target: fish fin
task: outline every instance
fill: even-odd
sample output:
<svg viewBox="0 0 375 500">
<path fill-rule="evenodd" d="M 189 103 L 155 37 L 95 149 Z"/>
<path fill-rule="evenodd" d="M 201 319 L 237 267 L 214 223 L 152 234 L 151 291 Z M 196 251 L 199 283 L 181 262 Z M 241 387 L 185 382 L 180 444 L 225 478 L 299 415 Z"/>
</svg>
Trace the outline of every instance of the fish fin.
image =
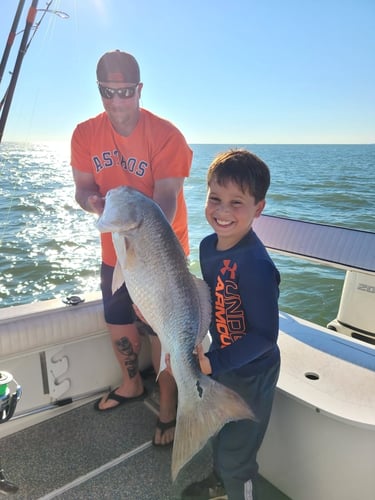
<svg viewBox="0 0 375 500">
<path fill-rule="evenodd" d="M 166 353 L 162 345 L 161 350 L 161 355 L 160 362 L 159 371 L 156 378 L 156 381 L 158 381 L 159 376 L 161 372 L 167 368 L 166 362 L 165 361 Z"/>
<path fill-rule="evenodd" d="M 124 236 L 117 232 L 112 232 L 112 238 L 113 244 L 116 252 L 117 258 L 112 280 L 112 295 L 121 287 L 124 282 L 124 279 L 122 269 L 125 268 L 126 262 L 126 244 Z"/>
<path fill-rule="evenodd" d="M 202 343 L 205 338 L 205 344 L 207 344 L 206 339 L 208 339 L 208 347 L 210 343 L 210 337 L 205 337 L 207 336 L 211 320 L 211 299 L 210 290 L 206 282 L 202 279 L 192 274 L 194 283 L 198 293 L 200 309 L 200 322 L 199 331 L 195 343 L 196 345 Z"/>
<path fill-rule="evenodd" d="M 124 279 L 121 267 L 119 263 L 119 261 L 117 261 L 114 270 L 112 280 L 112 294 L 114 294 L 123 284 L 124 283 Z"/>
<path fill-rule="evenodd" d="M 122 269 L 126 267 L 127 250 L 126 245 L 126 241 L 124 235 L 118 232 L 113 232 L 112 235 L 112 240 L 115 250 L 117 257 L 117 259 Z"/>
<path fill-rule="evenodd" d="M 181 402 L 179 393 L 179 399 L 172 459 L 172 476 L 173 482 L 182 468 L 202 449 L 209 439 L 218 433 L 224 425 L 232 421 L 247 419 L 256 420 L 253 412 L 239 394 L 207 376 L 200 374 L 194 388 L 194 394 L 187 394 Z"/>
</svg>

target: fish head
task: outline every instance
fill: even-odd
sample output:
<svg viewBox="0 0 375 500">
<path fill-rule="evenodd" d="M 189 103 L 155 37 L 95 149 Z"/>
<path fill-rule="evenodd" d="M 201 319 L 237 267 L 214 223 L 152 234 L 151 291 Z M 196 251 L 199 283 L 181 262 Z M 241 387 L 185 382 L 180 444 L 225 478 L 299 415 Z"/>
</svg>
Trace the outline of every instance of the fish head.
<svg viewBox="0 0 375 500">
<path fill-rule="evenodd" d="M 109 190 L 106 195 L 104 209 L 96 224 L 99 231 L 103 233 L 108 232 L 117 232 L 125 234 L 136 229 L 141 226 L 144 218 L 143 199 L 146 198 L 143 194 L 136 190 L 127 186 L 122 186 Z"/>
</svg>

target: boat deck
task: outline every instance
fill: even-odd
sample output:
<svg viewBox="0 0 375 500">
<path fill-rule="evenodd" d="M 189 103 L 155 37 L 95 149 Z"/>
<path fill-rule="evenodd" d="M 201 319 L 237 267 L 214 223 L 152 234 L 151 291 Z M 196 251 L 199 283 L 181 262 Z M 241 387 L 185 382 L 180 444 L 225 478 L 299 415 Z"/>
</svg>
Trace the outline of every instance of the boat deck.
<svg viewBox="0 0 375 500">
<path fill-rule="evenodd" d="M 14 499 L 70 499 L 172 500 L 180 498 L 181 491 L 189 484 L 206 476 L 210 470 L 211 458 L 208 448 L 202 451 L 182 472 L 173 485 L 171 479 L 171 448 L 156 448 L 151 444 L 158 408 L 158 393 L 153 374 L 149 374 L 144 381 L 150 395 L 142 402 L 136 402 L 102 414 L 94 410 L 92 402 L 95 398 L 71 409 L 66 405 L 64 413 L 8 435 L 0 439 L 0 456 L 6 478 L 19 486 L 18 492 L 10 496 Z M 263 479 L 260 485 L 262 500 L 284 500 L 288 498 Z M 17 424 L 17 419 L 1 425 L 0 431 Z"/>
</svg>

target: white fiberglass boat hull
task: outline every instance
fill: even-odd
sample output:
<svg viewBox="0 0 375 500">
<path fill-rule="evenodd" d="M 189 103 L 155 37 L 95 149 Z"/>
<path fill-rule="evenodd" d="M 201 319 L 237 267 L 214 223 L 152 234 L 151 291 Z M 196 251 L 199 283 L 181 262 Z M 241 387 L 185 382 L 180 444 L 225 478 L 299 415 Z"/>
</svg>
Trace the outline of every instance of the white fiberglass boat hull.
<svg viewBox="0 0 375 500">
<path fill-rule="evenodd" d="M 294 317 L 281 313 L 279 342 L 282 359 L 281 371 L 269 427 L 259 455 L 260 473 L 274 485 L 294 500 L 350 500 L 357 498 L 373 500 L 375 491 L 375 348 L 371 346 Z"/>
<path fill-rule="evenodd" d="M 102 302 L 99 294 L 90 294 L 85 301 L 75 306 L 67 305 L 58 299 L 0 309 L 0 370 L 10 373 L 22 388 L 22 395 L 15 413 L 16 417 L 48 407 L 91 396 L 96 393 L 101 393 L 119 384 L 121 380 L 121 371 L 114 355 L 110 338 L 103 317 Z M 151 364 L 150 346 L 147 338 L 144 338 L 139 364 L 141 371 Z M 0 433 L 11 431 L 13 419 L 0 428 Z"/>
</svg>

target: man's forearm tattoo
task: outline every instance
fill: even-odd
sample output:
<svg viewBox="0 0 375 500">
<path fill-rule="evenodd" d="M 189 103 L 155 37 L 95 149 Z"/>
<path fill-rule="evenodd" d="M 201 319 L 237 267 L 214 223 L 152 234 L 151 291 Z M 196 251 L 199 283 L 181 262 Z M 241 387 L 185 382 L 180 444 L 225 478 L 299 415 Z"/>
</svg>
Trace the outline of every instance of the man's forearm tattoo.
<svg viewBox="0 0 375 500">
<path fill-rule="evenodd" d="M 134 378 L 138 372 L 138 354 L 134 351 L 131 343 L 127 337 L 122 337 L 120 340 L 116 341 L 116 345 L 118 352 L 124 356 L 124 364 L 127 369 L 130 378 Z"/>
</svg>

